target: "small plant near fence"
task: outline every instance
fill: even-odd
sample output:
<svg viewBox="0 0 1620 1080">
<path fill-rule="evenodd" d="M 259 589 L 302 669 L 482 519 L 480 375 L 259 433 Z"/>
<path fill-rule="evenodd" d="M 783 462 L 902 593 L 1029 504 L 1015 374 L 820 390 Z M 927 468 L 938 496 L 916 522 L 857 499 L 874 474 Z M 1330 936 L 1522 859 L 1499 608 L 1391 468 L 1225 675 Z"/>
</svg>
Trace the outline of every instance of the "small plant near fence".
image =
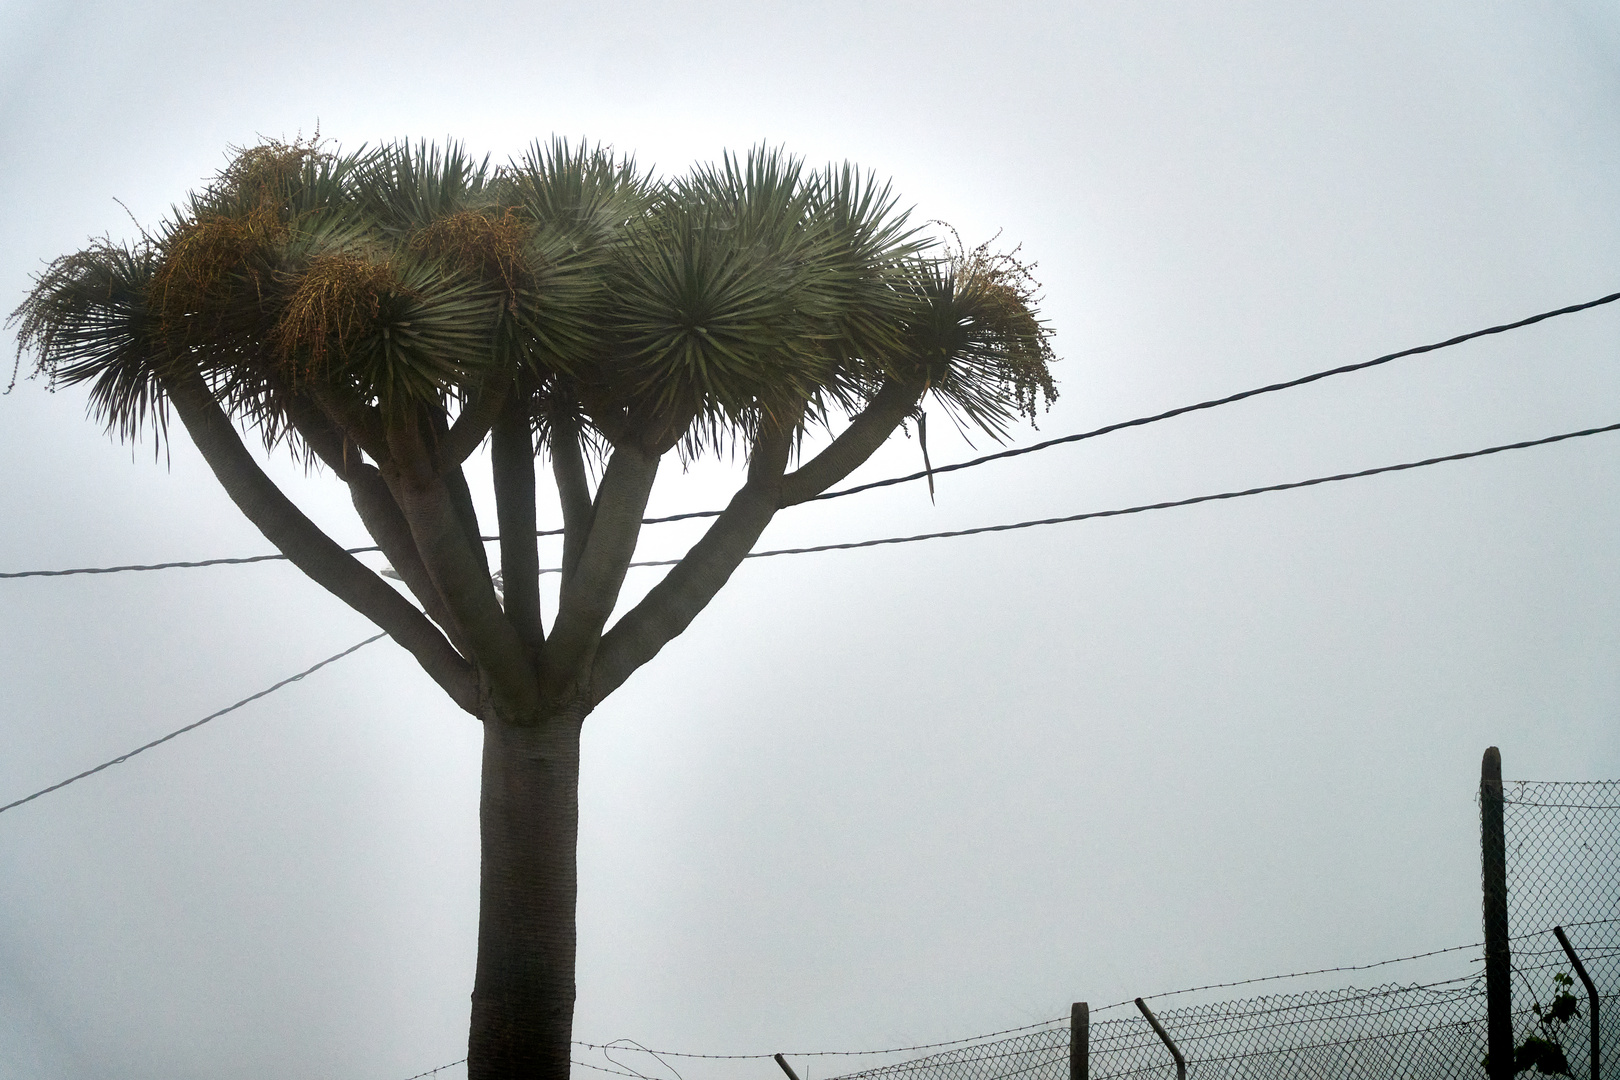
<svg viewBox="0 0 1620 1080">
<path fill-rule="evenodd" d="M 1530 1010 L 1537 1019 L 1536 1025 L 1514 1049 L 1513 1066 L 1514 1076 L 1532 1071 L 1547 1075 L 1573 1076 L 1563 1043 L 1564 1028 L 1581 1015 L 1579 1002 L 1572 991 L 1574 980 L 1568 973 L 1559 972 L 1553 977 L 1557 993 L 1545 1009 L 1536 1001 Z M 1488 1052 L 1481 1062 L 1487 1073 L 1492 1071 Z"/>
</svg>

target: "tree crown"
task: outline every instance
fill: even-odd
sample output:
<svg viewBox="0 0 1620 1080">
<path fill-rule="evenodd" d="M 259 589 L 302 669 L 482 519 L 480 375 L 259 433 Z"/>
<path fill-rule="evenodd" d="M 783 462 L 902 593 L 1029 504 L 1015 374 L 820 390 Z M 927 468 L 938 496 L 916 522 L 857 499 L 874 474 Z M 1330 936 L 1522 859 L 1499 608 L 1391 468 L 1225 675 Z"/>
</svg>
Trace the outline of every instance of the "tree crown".
<svg viewBox="0 0 1620 1080">
<path fill-rule="evenodd" d="M 195 365 L 227 413 L 312 458 L 289 415 L 288 396 L 316 386 L 339 405 L 384 424 L 423 412 L 454 413 L 495 384 L 519 383 L 534 401 L 533 420 L 542 439 L 559 417 L 601 449 L 632 439 L 654 453 L 676 446 L 689 455 L 748 440 L 763 422 L 801 431 L 860 411 L 886 379 L 920 384 L 957 420 L 997 435 L 1052 397 L 1050 332 L 1038 317 L 1030 271 L 1013 256 L 941 247 L 912 227 L 889 186 L 848 163 L 812 170 L 781 150 L 762 148 L 659 182 L 607 147 L 552 140 L 497 168 L 457 144 L 399 143 L 344 154 L 311 142 L 267 142 L 243 151 L 156 229 L 128 245 L 104 240 L 52 262 L 17 312 L 20 348 L 36 352 L 39 371 L 59 384 L 90 383 L 92 409 L 116 434 L 129 439 L 165 417 L 164 371 Z"/>
</svg>

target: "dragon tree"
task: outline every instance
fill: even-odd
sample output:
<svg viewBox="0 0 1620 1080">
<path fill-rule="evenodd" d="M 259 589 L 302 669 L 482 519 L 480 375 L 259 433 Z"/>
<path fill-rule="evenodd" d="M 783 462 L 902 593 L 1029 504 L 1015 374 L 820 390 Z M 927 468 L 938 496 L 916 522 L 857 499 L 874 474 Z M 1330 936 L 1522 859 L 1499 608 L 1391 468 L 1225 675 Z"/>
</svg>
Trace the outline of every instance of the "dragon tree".
<svg viewBox="0 0 1620 1080">
<path fill-rule="evenodd" d="M 542 142 L 500 168 L 452 146 L 400 143 L 347 154 L 301 140 L 249 147 L 160 225 L 125 244 L 104 239 L 50 263 L 14 315 L 20 349 L 54 385 L 87 384 L 90 414 L 121 439 L 164 438 L 174 415 L 239 510 L 302 572 L 385 631 L 483 731 L 480 914 L 468 1053 L 471 1080 L 564 1080 L 568 1075 L 575 986 L 577 809 L 581 726 L 596 707 L 691 623 L 725 584 L 778 511 L 815 498 L 850 474 L 926 403 L 997 438 L 1052 397 L 1050 332 L 1039 316 L 1029 270 L 1013 256 L 937 245 L 909 223 L 890 187 L 849 164 L 813 170 L 780 151 L 762 149 L 658 180 L 606 147 Z M 684 462 L 712 453 L 745 462 L 735 494 L 686 554 L 641 600 L 614 617 L 660 463 L 673 451 Z M 265 474 L 252 443 L 340 479 L 398 584 L 363 564 L 311 522 Z M 557 523 L 563 529 L 557 610 L 543 611 L 537 531 Z M 497 537 L 486 542 L 466 477 L 475 456 L 491 470 Z"/>
</svg>

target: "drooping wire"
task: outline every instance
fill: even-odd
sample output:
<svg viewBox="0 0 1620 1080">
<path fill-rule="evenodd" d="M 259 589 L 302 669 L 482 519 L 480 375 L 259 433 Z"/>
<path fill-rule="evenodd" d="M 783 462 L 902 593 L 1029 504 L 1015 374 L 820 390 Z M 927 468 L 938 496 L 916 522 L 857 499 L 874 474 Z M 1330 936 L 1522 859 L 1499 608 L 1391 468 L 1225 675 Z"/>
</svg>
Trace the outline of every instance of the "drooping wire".
<svg viewBox="0 0 1620 1080">
<path fill-rule="evenodd" d="M 1359 965 L 1345 965 L 1196 986 L 1150 995 L 1140 995 L 1154 1000 L 1207 990 L 1229 988 L 1325 974 L 1363 971 L 1415 960 L 1462 951 L 1483 948 L 1483 943 L 1471 943 Z M 1093 1014 L 1133 1004 L 1135 998 L 1091 1010 Z M 1443 980 L 1449 982 L 1458 980 Z"/>
<path fill-rule="evenodd" d="M 755 558 L 845 550 L 1009 531 L 1127 515 L 1304 488 L 1330 483 L 1419 468 L 1545 445 L 1620 430 L 1619 423 L 1537 439 L 1499 445 L 1478 450 L 1434 457 L 1398 464 L 1324 476 L 1308 479 L 1122 508 L 1010 523 L 897 537 L 754 552 L 744 557 Z M 660 560 L 630 564 L 635 567 L 672 565 L 680 560 Z"/>
<path fill-rule="evenodd" d="M 1135 514 L 1283 491 L 1413 469 L 1545 445 L 1608 432 L 1620 431 L 1620 423 L 1399 464 L 1296 481 L 1117 509 L 940 532 L 748 553 L 745 558 L 751 559 L 857 549 L 1002 532 Z M 1 813 L 120 763 L 300 679 L 386 635 L 380 633 L 209 716 L 75 776 L 0 807 Z M 673 566 L 682 560 L 632 561 L 631 567 Z M 559 568 L 542 568 L 540 573 L 558 573 Z"/>
<path fill-rule="evenodd" d="M 1328 974 L 1365 971 L 1427 958 L 1483 948 L 1482 941 L 1355 965 L 1342 965 L 1183 988 L 1149 996 L 1159 999 L 1207 990 L 1228 988 Z M 973 1044 L 1005 1035 L 1011 1035 L 1070 1022 L 1068 1015 L 1030 1024 L 946 1041 L 871 1050 L 832 1050 L 783 1052 L 787 1057 L 845 1057 L 889 1055 Z M 654 1050 L 636 1044 L 635 1049 L 660 1057 L 714 1060 L 768 1060 L 776 1055 L 770 1053 L 722 1054 Z M 597 1050 L 622 1049 L 629 1040 L 621 1039 L 608 1044 L 574 1041 L 572 1046 Z M 1418 989 L 1450 985 L 1471 980 L 1475 976 L 1469 975 L 1422 984 Z M 575 1059 L 573 1064 L 600 1071 L 635 1077 L 643 1075 L 605 1068 Z M 1620 918 L 1566 924 L 1572 926 L 1620 924 Z M 1133 999 L 1091 1010 L 1093 1015 L 1135 1003 Z M 1516 934 L 1512 940 L 1520 940 L 1545 934 L 1545 930 Z M 425 1073 L 407 1080 L 419 1080 Z"/>
<path fill-rule="evenodd" d="M 386 633 L 378 633 L 322 660 L 298 673 L 281 680 L 224 708 L 110 760 L 0 807 L 0 813 L 15 808 L 128 760 L 268 695 L 352 654 L 367 645 L 385 637 Z"/>
<path fill-rule="evenodd" d="M 1368 360 L 1346 365 L 1196 403 L 1019 448 L 996 452 L 965 461 L 822 493 L 809 501 L 821 501 L 909 482 L 1032 453 L 1229 404 L 1386 364 L 1398 359 L 1433 352 L 1485 336 L 1509 332 L 1553 318 L 1602 306 L 1620 300 L 1620 291 L 1583 303 L 1570 305 L 1518 320 L 1465 333 L 1442 341 L 1405 349 Z M 0 572 L 0 579 L 52 577 L 195 568 L 286 560 L 286 555 L 278 554 L 100 567 Z M 702 510 L 642 519 L 642 524 L 649 525 L 718 517 L 721 510 Z M 344 549 L 351 554 L 379 552 L 381 547 L 371 545 Z M 562 529 L 538 530 L 537 537 L 562 535 Z M 499 537 L 480 537 L 485 542 L 497 542 Z M 669 565 L 662 562 L 642 565 Z"/>
<path fill-rule="evenodd" d="M 939 1042 L 870 1050 L 837 1051 L 833 1050 L 809 1051 L 783 1051 L 785 1057 L 847 1057 L 888 1055 L 969 1044 L 1006 1035 L 1029 1031 L 1069 1020 L 1065 1016 L 987 1033 Z M 767 1060 L 774 1057 L 774 1053 L 730 1054 L 711 1054 L 637 1048 L 659 1057 L 672 1057 L 688 1059 L 725 1060 Z M 611 1044 L 596 1044 L 576 1041 L 572 1045 L 583 1048 L 601 1050 L 625 1048 Z"/>
</svg>

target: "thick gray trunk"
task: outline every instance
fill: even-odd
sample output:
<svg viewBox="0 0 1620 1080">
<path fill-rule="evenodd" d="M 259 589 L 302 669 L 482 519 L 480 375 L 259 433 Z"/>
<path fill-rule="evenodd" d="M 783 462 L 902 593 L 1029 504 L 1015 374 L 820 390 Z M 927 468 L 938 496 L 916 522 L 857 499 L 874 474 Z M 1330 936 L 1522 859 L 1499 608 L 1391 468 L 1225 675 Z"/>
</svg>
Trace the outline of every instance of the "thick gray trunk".
<svg viewBox="0 0 1620 1080">
<path fill-rule="evenodd" d="M 581 715 L 572 710 L 534 725 L 515 726 L 492 716 L 485 718 L 481 806 L 481 902 L 477 965 L 473 994 L 468 1062 L 469 1080 L 568 1080 L 570 1069 L 571 1026 L 575 994 L 575 926 L 579 761 Z"/>
</svg>

